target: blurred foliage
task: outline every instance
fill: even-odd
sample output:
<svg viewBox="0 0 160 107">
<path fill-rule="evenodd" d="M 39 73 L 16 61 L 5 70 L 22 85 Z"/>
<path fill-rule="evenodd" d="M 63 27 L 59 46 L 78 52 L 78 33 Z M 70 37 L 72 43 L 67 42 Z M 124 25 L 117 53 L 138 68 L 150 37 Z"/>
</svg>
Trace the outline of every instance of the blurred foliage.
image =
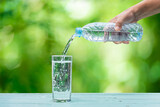
<svg viewBox="0 0 160 107">
<path fill-rule="evenodd" d="M 141 1 L 142 0 L 134 0 L 130 1 L 126 0 L 0 0 L 0 92 L 51 92 L 51 55 L 60 55 L 68 40 L 73 33 L 76 27 L 80 27 L 92 22 L 106 22 L 121 12 L 133 5 Z M 116 45 L 112 43 L 100 43 L 87 41 L 83 38 L 75 38 L 69 49 L 68 54 L 73 56 L 72 92 L 115 92 L 160 92 L 160 52 L 159 48 L 160 38 L 160 32 L 159 28 L 160 22 L 160 15 L 158 14 L 151 17 L 144 19 L 138 22 L 143 26 L 144 32 L 143 39 L 139 42 L 133 43 L 133 42 L 128 45 Z"/>
</svg>

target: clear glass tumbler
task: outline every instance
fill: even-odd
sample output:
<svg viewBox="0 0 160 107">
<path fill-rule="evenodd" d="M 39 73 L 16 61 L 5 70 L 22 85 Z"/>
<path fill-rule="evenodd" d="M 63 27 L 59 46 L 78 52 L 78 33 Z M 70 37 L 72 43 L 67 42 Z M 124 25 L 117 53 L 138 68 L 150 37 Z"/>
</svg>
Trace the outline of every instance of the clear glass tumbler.
<svg viewBox="0 0 160 107">
<path fill-rule="evenodd" d="M 64 55 L 52 55 L 52 95 L 53 101 L 60 102 L 66 102 L 71 101 L 71 92 L 72 76 L 72 56 Z"/>
</svg>

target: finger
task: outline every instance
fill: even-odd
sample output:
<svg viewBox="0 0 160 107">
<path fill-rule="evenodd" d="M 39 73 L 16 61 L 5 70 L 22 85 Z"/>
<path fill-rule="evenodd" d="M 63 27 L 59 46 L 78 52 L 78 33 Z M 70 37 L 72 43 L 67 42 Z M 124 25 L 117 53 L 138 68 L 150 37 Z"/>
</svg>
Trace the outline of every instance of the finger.
<svg viewBox="0 0 160 107">
<path fill-rule="evenodd" d="M 109 21 L 110 22 L 116 23 L 118 18 L 118 15 L 116 16 Z"/>
<path fill-rule="evenodd" d="M 124 44 L 129 44 L 129 41 L 123 41 Z"/>
<path fill-rule="evenodd" d="M 114 41 L 115 44 L 120 44 L 122 42 L 118 41 Z"/>
<path fill-rule="evenodd" d="M 137 23 L 137 21 L 133 21 L 130 23 Z"/>
<path fill-rule="evenodd" d="M 109 21 L 110 22 L 116 23 L 117 19 L 118 18 L 114 18 Z"/>
<path fill-rule="evenodd" d="M 120 31 L 122 27 L 122 22 L 118 21 L 120 22 L 116 22 L 115 29 L 116 31 Z"/>
</svg>

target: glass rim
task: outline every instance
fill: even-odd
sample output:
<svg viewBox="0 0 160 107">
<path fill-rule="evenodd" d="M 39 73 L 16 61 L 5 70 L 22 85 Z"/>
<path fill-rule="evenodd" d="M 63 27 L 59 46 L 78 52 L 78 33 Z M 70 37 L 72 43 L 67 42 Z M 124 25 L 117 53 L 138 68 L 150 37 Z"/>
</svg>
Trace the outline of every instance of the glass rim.
<svg viewBox="0 0 160 107">
<path fill-rule="evenodd" d="M 72 57 L 72 55 L 52 55 L 52 57 Z"/>
</svg>

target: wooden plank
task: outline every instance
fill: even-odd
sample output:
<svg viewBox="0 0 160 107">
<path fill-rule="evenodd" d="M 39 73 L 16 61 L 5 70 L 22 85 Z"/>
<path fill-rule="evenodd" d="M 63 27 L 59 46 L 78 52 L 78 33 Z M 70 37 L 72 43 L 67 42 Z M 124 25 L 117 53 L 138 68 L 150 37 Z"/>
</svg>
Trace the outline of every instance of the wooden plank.
<svg viewBox="0 0 160 107">
<path fill-rule="evenodd" d="M 72 100 L 71 102 L 61 103 L 57 103 L 52 101 L 52 97 L 51 93 L 0 93 L 0 107 L 22 107 L 160 107 L 160 93 L 111 93 L 72 93 Z"/>
</svg>

